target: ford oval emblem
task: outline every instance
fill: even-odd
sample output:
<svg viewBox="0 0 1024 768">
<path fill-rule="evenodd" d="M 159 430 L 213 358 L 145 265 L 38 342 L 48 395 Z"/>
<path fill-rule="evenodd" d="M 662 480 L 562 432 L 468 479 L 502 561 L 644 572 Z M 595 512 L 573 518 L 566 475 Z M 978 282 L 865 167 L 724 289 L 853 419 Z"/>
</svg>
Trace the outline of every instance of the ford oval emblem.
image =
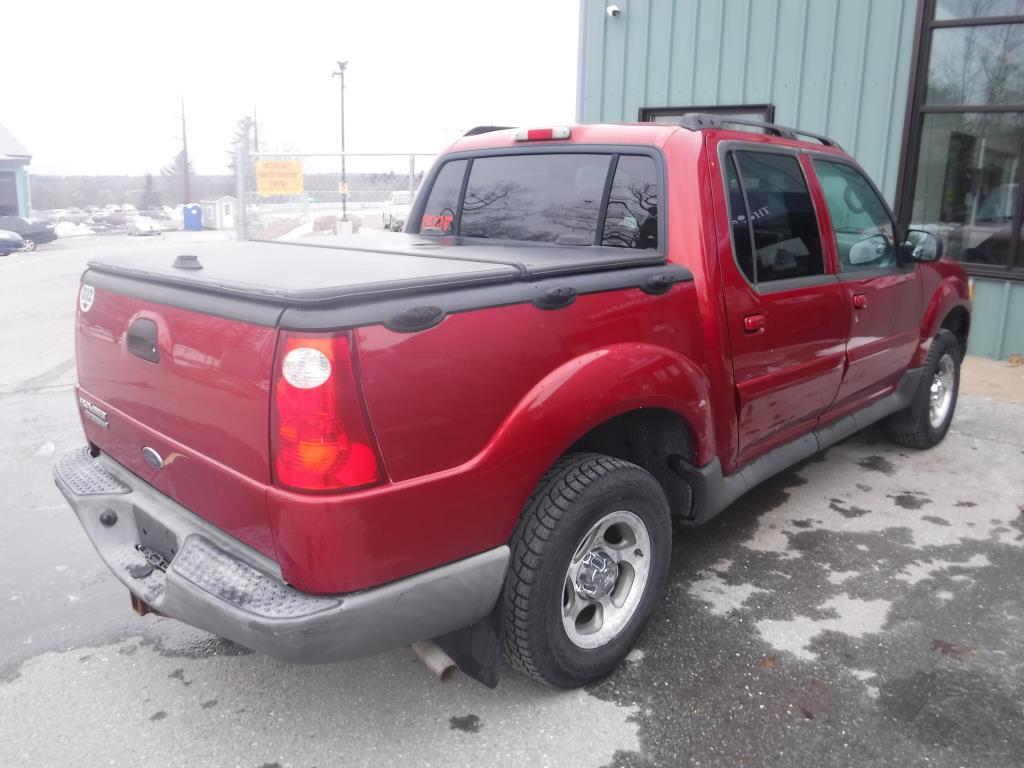
<svg viewBox="0 0 1024 768">
<path fill-rule="evenodd" d="M 158 452 L 149 446 L 147 446 L 142 448 L 142 453 L 147 463 L 155 469 L 164 469 L 164 461 Z"/>
</svg>

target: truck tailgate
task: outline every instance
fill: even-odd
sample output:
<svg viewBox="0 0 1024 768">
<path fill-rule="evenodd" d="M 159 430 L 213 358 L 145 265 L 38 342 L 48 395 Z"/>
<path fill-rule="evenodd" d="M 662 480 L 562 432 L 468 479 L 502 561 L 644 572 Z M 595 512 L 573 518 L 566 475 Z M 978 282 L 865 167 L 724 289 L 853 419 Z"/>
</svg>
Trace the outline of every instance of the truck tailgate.
<svg viewBox="0 0 1024 768">
<path fill-rule="evenodd" d="M 269 441 L 270 380 L 277 330 L 154 303 L 97 287 L 88 311 L 79 311 L 76 346 L 83 423 L 90 442 L 161 491 L 214 524 L 273 558 L 274 550 L 266 515 L 265 486 L 270 482 Z M 164 467 L 153 466 L 142 451 L 148 447 L 160 457 Z M 145 337 L 154 338 L 152 354 Z"/>
</svg>

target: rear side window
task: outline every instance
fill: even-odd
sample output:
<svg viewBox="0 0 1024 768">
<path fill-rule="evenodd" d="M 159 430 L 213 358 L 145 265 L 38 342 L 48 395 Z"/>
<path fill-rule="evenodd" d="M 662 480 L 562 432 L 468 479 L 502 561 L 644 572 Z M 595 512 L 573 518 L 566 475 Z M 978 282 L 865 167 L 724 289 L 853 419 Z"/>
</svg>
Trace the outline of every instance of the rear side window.
<svg viewBox="0 0 1024 768">
<path fill-rule="evenodd" d="M 743 209 L 736 210 L 741 198 L 730 192 L 730 216 L 734 223 L 745 217 L 748 225 L 747 242 L 742 244 L 743 236 L 734 224 L 734 237 L 738 260 L 743 269 L 743 253 L 752 245 L 752 282 L 757 286 L 774 281 L 824 275 L 824 261 L 816 214 L 797 158 L 793 155 L 750 151 L 732 152 L 742 196 Z M 743 270 L 750 280 L 748 269 Z"/>
<path fill-rule="evenodd" d="M 453 234 L 459 198 L 467 164 L 464 159 L 444 164 L 435 181 L 421 219 L 420 232 L 428 231 L 435 234 Z"/>
<path fill-rule="evenodd" d="M 659 190 L 657 165 L 650 156 L 591 153 L 564 153 L 518 154 L 476 157 L 470 161 L 464 192 L 460 205 L 461 182 L 467 161 L 449 162 L 438 175 L 427 200 L 419 232 L 426 234 L 457 234 L 464 237 L 513 240 L 584 246 L 597 245 L 641 249 L 657 249 Z"/>
<path fill-rule="evenodd" d="M 726 159 L 725 167 L 727 192 L 729 201 L 730 217 L 730 224 L 736 260 L 740 268 L 751 283 L 756 283 L 753 264 L 752 243 L 743 192 L 733 156 L 730 154 Z"/>
<path fill-rule="evenodd" d="M 645 249 L 656 249 L 658 244 L 658 188 L 655 162 L 648 156 L 625 156 L 618 157 L 617 164 L 609 196 L 601 241 L 601 245 Z"/>
</svg>

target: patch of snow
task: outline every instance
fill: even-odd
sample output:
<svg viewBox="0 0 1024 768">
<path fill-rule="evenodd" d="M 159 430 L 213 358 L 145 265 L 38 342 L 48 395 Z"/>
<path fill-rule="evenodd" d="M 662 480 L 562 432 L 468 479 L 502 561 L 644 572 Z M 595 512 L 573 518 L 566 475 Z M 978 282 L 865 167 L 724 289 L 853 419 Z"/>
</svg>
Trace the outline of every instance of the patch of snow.
<svg viewBox="0 0 1024 768">
<path fill-rule="evenodd" d="M 882 631 L 892 604 L 887 600 L 861 600 L 844 594 L 826 600 L 817 608 L 836 613 L 837 617 L 818 620 L 805 616 L 799 616 L 790 620 L 762 620 L 755 623 L 759 633 L 764 640 L 777 649 L 789 652 L 801 659 L 814 661 L 818 656 L 808 649 L 812 641 L 824 632 L 836 632 L 856 638 Z"/>
<path fill-rule="evenodd" d="M 55 225 L 54 230 L 55 234 L 60 238 L 84 236 L 96 234 L 93 230 L 87 226 L 83 224 L 64 221 Z"/>
<path fill-rule="evenodd" d="M 933 577 L 940 572 L 956 567 L 963 568 L 980 568 L 989 566 L 991 563 L 985 554 L 977 554 L 964 562 L 955 562 L 940 560 L 934 560 L 926 562 L 916 561 L 905 566 L 894 578 L 912 585 Z M 957 575 L 951 578 L 957 579 Z"/>
<path fill-rule="evenodd" d="M 853 570 L 849 571 L 829 571 L 827 578 L 830 583 L 834 585 L 840 585 L 847 580 L 856 576 L 860 575 L 860 572 Z"/>
<path fill-rule="evenodd" d="M 709 603 L 711 614 L 718 616 L 723 616 L 734 610 L 741 608 L 748 599 L 755 594 L 768 591 L 752 584 L 727 584 L 718 573 L 708 573 L 706 577 L 693 582 L 689 585 L 688 590 L 689 595 L 699 600 Z"/>
</svg>

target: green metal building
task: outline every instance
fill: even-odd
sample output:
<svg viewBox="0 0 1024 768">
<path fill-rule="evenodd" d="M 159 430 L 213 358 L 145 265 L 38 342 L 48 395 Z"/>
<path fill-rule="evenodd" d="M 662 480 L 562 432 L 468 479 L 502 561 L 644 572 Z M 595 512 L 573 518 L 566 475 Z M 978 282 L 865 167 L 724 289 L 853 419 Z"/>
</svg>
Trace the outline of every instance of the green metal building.
<svg viewBox="0 0 1024 768">
<path fill-rule="evenodd" d="M 28 175 L 27 167 L 31 160 L 30 153 L 4 126 L 0 124 L 0 216 L 28 216 L 30 207 Z"/>
<path fill-rule="evenodd" d="M 1021 241 L 1024 138 L 1024 0 L 616 0 L 581 0 L 577 118 L 580 122 L 674 121 L 687 112 L 715 112 L 772 121 L 832 136 L 866 168 L 893 206 L 900 223 L 932 229 L 943 241 L 947 256 L 961 261 L 972 277 L 974 311 L 969 352 L 999 359 L 1024 350 L 1024 245 Z"/>
</svg>

